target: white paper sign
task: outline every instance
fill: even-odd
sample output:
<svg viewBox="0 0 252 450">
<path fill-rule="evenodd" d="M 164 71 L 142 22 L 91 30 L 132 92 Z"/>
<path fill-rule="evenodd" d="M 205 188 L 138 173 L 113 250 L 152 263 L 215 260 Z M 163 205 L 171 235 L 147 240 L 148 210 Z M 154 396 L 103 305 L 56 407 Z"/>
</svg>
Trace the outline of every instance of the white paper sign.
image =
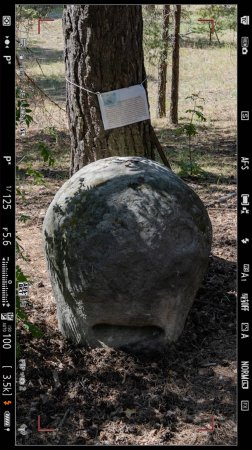
<svg viewBox="0 0 252 450">
<path fill-rule="evenodd" d="M 145 88 L 141 85 L 136 85 L 130 87 L 107 92 L 102 94 L 98 94 L 98 98 L 100 106 L 103 123 L 105 130 L 119 127 L 145 120 L 150 118 Z"/>
</svg>

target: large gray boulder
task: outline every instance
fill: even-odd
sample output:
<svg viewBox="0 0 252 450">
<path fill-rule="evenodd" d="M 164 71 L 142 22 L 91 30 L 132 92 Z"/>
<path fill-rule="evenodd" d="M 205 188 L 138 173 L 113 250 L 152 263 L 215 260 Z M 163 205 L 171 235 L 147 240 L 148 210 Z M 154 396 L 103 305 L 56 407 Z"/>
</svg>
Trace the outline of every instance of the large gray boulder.
<svg viewBox="0 0 252 450">
<path fill-rule="evenodd" d="M 129 347 L 135 349 L 159 349 L 165 344 L 177 340 L 183 329 L 186 318 L 207 267 L 211 243 L 211 224 L 205 207 L 194 191 L 174 173 L 157 163 L 141 157 L 110 157 L 85 166 L 60 188 L 48 209 L 43 226 L 44 243 L 49 272 L 57 305 L 59 327 L 63 335 L 77 344 L 86 344 L 93 346 Z"/>
</svg>

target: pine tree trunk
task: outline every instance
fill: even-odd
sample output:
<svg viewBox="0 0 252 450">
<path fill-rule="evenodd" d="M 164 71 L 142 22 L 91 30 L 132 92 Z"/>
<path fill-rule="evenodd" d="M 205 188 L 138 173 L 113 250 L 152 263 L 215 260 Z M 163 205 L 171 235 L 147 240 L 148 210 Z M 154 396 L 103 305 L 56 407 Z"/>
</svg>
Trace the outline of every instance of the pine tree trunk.
<svg viewBox="0 0 252 450">
<path fill-rule="evenodd" d="M 172 79 L 171 96 L 170 115 L 170 119 L 173 124 L 178 124 L 178 107 L 179 85 L 179 51 L 180 47 L 179 38 L 180 29 L 181 11 L 181 5 L 176 5 L 175 18 L 175 23 L 174 44 L 172 56 Z"/>
<path fill-rule="evenodd" d="M 209 24 L 209 41 L 211 44 L 212 40 L 212 26 L 213 25 Z"/>
<path fill-rule="evenodd" d="M 141 5 L 118 6 L 104 5 L 68 5 L 64 7 L 63 20 L 63 28 L 65 43 L 65 55 L 66 77 L 74 83 L 95 92 L 104 92 L 127 87 L 142 83 L 146 76 L 145 72 L 142 39 L 143 30 Z M 154 159 L 154 146 L 152 136 L 153 131 L 149 119 L 135 124 L 104 131 L 97 95 L 85 91 L 67 82 L 67 111 L 69 122 L 71 141 L 71 175 L 85 165 L 102 158 L 117 155 L 122 156 L 134 155 L 143 156 Z"/>
<path fill-rule="evenodd" d="M 163 5 L 163 22 L 162 39 L 162 43 L 163 47 L 162 49 L 158 66 L 158 96 L 157 113 L 157 117 L 161 118 L 166 116 L 166 94 L 167 72 L 167 65 L 168 47 L 169 27 L 169 23 L 170 5 Z"/>
</svg>

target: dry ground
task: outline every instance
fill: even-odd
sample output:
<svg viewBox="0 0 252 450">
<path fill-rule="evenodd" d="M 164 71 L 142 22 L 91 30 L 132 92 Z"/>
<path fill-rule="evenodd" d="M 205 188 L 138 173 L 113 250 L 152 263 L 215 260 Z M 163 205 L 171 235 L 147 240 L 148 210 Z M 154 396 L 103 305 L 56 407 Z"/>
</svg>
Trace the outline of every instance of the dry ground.
<svg viewBox="0 0 252 450">
<path fill-rule="evenodd" d="M 29 213 L 31 217 L 28 223 L 19 225 L 18 233 L 32 262 L 22 262 L 22 268 L 33 280 L 27 311 L 31 321 L 37 324 L 44 333 L 42 339 L 33 339 L 20 327 L 19 339 L 22 347 L 22 355 L 27 361 L 27 375 L 28 391 L 18 395 L 18 424 L 29 424 L 30 434 L 19 442 L 33 444 L 147 444 L 234 444 L 236 433 L 235 417 L 236 389 L 236 363 L 235 258 L 236 220 L 235 200 L 230 199 L 225 203 L 209 208 L 209 214 L 213 225 L 214 239 L 208 272 L 191 311 L 182 337 L 176 345 L 172 345 L 164 355 L 146 357 L 130 355 L 121 351 L 93 350 L 76 348 L 64 341 L 57 329 L 55 304 L 46 270 L 41 239 L 42 219 L 53 194 L 63 182 L 51 178 L 47 186 L 35 186 L 27 196 L 29 205 L 33 205 L 30 211 L 24 203 L 19 206 L 19 212 Z M 213 202 L 214 197 L 218 199 L 226 192 L 233 191 L 234 185 L 222 184 L 218 195 L 216 186 L 210 185 L 215 197 L 209 189 L 209 185 L 193 181 L 191 185 L 206 203 Z M 57 432 L 47 433 L 37 433 L 37 419 L 39 414 L 44 427 L 57 428 Z M 215 423 L 215 432 L 200 431 L 206 426 L 210 427 L 213 415 Z M 55 373 L 58 374 L 59 386 L 55 380 Z"/>
<path fill-rule="evenodd" d="M 208 271 L 191 310 L 182 337 L 161 355 L 132 355 L 119 350 L 77 348 L 64 340 L 58 331 L 55 303 L 47 273 L 42 247 L 41 228 L 45 212 L 57 190 L 68 177 L 69 157 L 69 140 L 64 112 L 48 101 L 42 102 L 38 96 L 33 103 L 35 121 L 24 140 L 17 138 L 17 158 L 20 168 L 18 185 L 25 193 L 25 200 L 17 200 L 17 233 L 30 261 L 17 260 L 25 274 L 29 276 L 32 283 L 26 311 L 31 322 L 35 323 L 44 333 L 42 339 L 34 339 L 19 323 L 18 336 L 21 347 L 21 356 L 26 359 L 27 390 L 17 396 L 17 425 L 26 424 L 30 432 L 25 437 L 18 433 L 18 444 L 49 445 L 110 445 L 152 444 L 171 445 L 231 445 L 236 443 L 236 198 L 226 195 L 235 191 L 236 109 L 236 52 L 231 46 L 200 49 L 190 46 L 182 48 L 181 63 L 181 88 L 180 111 L 181 116 L 186 108 L 184 97 L 197 89 L 206 98 L 205 113 L 208 119 L 195 140 L 195 157 L 205 172 L 201 177 L 186 180 L 206 204 L 213 227 L 213 242 Z M 50 41 L 44 30 L 40 40 L 31 35 L 31 46 L 37 54 L 47 58 L 41 62 L 45 78 L 32 60 L 28 63 L 29 73 L 64 109 L 64 73 L 61 50 L 62 43 L 60 21 L 56 21 L 51 28 Z M 149 68 L 149 90 L 153 122 L 174 170 L 178 170 L 180 158 L 186 155 L 186 140 L 176 136 L 174 128 L 165 120 L 155 119 L 155 96 L 157 81 L 153 69 Z M 35 145 L 40 141 L 48 144 L 57 160 L 55 167 L 49 168 L 41 162 Z M 45 175 L 45 185 L 35 185 L 25 173 L 28 161 Z M 38 415 L 42 427 L 56 429 L 51 432 L 38 432 Z M 26 222 L 19 221 L 22 214 L 31 216 Z M 51 132 L 53 126 L 57 129 L 57 136 Z M 214 419 L 214 431 L 209 431 Z"/>
</svg>

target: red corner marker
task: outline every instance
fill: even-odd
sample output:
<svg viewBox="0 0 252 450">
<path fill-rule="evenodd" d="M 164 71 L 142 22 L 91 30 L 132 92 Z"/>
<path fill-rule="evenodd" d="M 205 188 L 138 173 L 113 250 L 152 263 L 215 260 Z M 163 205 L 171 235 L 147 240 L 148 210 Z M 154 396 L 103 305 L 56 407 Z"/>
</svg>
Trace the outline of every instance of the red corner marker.
<svg viewBox="0 0 252 450">
<path fill-rule="evenodd" d="M 198 430 L 200 431 L 207 431 L 214 432 L 214 416 L 212 416 L 212 421 L 211 428 L 206 427 L 201 429 Z"/>
<path fill-rule="evenodd" d="M 38 432 L 48 432 L 57 431 L 57 429 L 43 428 L 41 428 L 41 419 L 39 414 L 38 419 Z"/>
<path fill-rule="evenodd" d="M 40 22 L 50 21 L 54 21 L 54 19 L 49 19 L 51 18 L 46 19 L 38 18 L 38 34 L 40 34 Z"/>
<path fill-rule="evenodd" d="M 199 22 L 211 22 L 212 26 L 212 30 L 211 30 L 213 34 L 214 32 L 214 19 L 198 19 Z"/>
<path fill-rule="evenodd" d="M 211 32 L 214 33 L 215 29 L 214 19 L 200 19 L 202 18 L 198 19 L 198 21 L 205 22 L 211 22 L 212 28 L 211 27 Z"/>
</svg>

